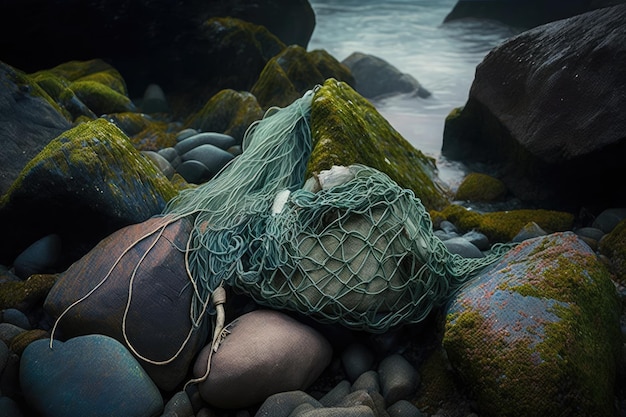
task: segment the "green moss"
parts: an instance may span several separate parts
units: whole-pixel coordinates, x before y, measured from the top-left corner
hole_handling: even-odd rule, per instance
[[[439,348],[434,351],[425,361],[420,367],[418,371],[421,381],[417,395],[416,405],[423,413],[434,414],[440,409],[442,404],[446,402],[453,402],[459,396],[452,371],[445,355],[445,351]]]
[[[96,81],[76,81],[71,83],[66,91],[61,96],[61,100],[65,95],[73,93],[92,111],[97,115],[109,113],[125,112],[133,110],[134,106],[128,97],[115,91],[109,87]]]
[[[176,143],[176,138],[177,132],[170,129],[170,125],[165,122],[155,121],[151,121],[142,131],[130,137],[131,142],[136,149],[143,151],[156,151],[168,147],[173,147]]]
[[[57,275],[41,274],[31,275],[26,281],[8,282],[0,283],[0,310],[14,308],[21,309],[25,309],[43,300],[57,280]]]
[[[75,81],[95,81],[106,86],[123,95],[128,95],[126,85],[122,76],[114,67],[99,59],[95,59],[84,61],[70,61],[59,65],[53,68],[35,73],[34,75],[38,75],[44,73],[50,73],[62,78],[70,82]]]
[[[127,192],[139,181],[150,185],[149,189],[154,192],[153,198],[169,200],[178,192],[171,183],[158,170],[155,165],[136,150],[123,132],[113,124],[101,118],[79,125],[65,132],[51,142],[34,158],[28,163],[0,202],[0,207],[9,203],[13,193],[23,187],[33,171],[48,172],[58,177],[67,178],[69,186],[74,184],[74,175],[92,175],[94,184],[104,187],[121,201],[126,201],[128,197]],[[124,187],[117,186],[124,183]]]
[[[525,209],[487,213],[481,214],[458,205],[453,204],[446,207],[441,211],[431,211],[431,216],[440,220],[448,220],[453,223],[463,232],[471,230],[476,230],[484,234],[493,242],[510,242],[527,223],[534,222],[548,233],[571,230],[575,216],[571,213],[539,209]]]
[[[608,257],[611,270],[614,275],[616,280],[622,284],[626,284],[626,220],[621,220],[611,232],[603,237],[599,244],[598,248],[600,253]]]
[[[264,113],[255,96],[247,92],[240,92],[230,89],[224,89],[213,96],[204,106],[201,110],[194,115],[186,122],[185,127],[193,128],[202,131],[211,131],[224,133],[230,135],[240,142],[242,140],[246,130],[253,122],[262,118]]]
[[[454,108],[447,116],[445,120],[448,121],[456,118],[460,116],[463,109],[463,107],[456,107],[458,108]]]
[[[460,371],[464,380],[472,383],[484,413],[488,416],[548,415],[587,416],[613,416],[613,391],[616,365],[620,349],[619,302],[607,271],[592,252],[569,252],[564,255],[562,245],[553,244],[533,252],[522,261],[529,267],[524,273],[525,283],[500,289],[516,292],[524,296],[552,299],[561,302],[552,309],[559,321],[541,323],[543,330],[542,341],[533,347],[530,342],[519,338],[513,342],[505,341],[502,335],[491,332],[491,323],[473,308],[448,315],[444,345],[453,363],[464,364]]]
[[[437,179],[435,161],[412,146],[381,116],[371,103],[359,95],[347,84],[330,78],[315,94],[311,114],[311,125],[314,147],[308,168],[309,173],[329,169],[334,165],[347,165],[359,163],[373,167],[387,174],[402,187],[412,189],[427,209],[437,209],[447,204],[447,188]]]
[[[485,174],[477,173],[469,173],[463,180],[459,186],[455,196],[456,200],[479,202],[485,201],[486,202],[494,201],[502,199],[506,194],[506,187],[502,181]]]

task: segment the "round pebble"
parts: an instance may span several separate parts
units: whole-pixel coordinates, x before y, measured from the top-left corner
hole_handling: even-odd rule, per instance
[[[30,322],[26,315],[21,311],[17,309],[11,308],[10,309],[6,309],[2,311],[1,316],[1,321],[5,323],[9,323],[19,327],[26,330],[30,330],[31,326]]]
[[[362,344],[358,343],[352,343],[346,347],[342,353],[341,357],[345,372],[350,381],[354,381],[363,373],[371,369],[374,362],[374,353]]]
[[[232,136],[215,132],[204,132],[186,138],[178,142],[175,146],[175,150],[181,155],[182,155],[200,146],[209,144],[224,150],[226,150],[231,147],[237,145],[236,141]]]
[[[454,254],[457,254],[465,258],[481,258],[485,256],[478,248],[463,237],[456,237],[458,238],[453,238],[443,241],[444,244],[449,251]]]
[[[415,393],[419,383],[419,375],[415,369],[404,357],[399,354],[394,354],[385,358],[379,365],[378,372],[383,396],[388,404],[392,404],[402,399],[406,399]]]
[[[14,262],[14,266],[15,274],[22,279],[26,279],[33,274],[56,272],[52,270],[58,261],[61,254],[61,238],[55,234],[50,234],[40,239],[33,243],[21,253],[17,257]]]

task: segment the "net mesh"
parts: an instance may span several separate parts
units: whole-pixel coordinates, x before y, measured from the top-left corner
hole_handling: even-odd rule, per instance
[[[419,322],[436,306],[446,301],[451,292],[479,270],[500,258],[509,248],[505,245],[496,246],[485,258],[469,259],[450,253],[433,232],[430,217],[413,191],[401,188],[384,173],[363,165],[333,168],[304,183],[306,167],[312,148],[309,117],[315,91],[310,91],[288,107],[271,111],[247,132],[244,141],[245,151],[212,180],[196,188],[184,191],[168,205],[164,214],[173,218],[193,215],[194,225],[186,251],[188,271],[196,292],[192,315],[194,323],[201,323],[210,295],[220,286],[229,286],[252,297],[257,303],[274,308],[295,310],[326,322],[338,322],[350,328],[379,332],[398,324]]]

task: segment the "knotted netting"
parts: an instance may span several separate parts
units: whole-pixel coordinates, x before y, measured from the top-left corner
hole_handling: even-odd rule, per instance
[[[243,153],[229,164],[212,180],[194,189],[185,190],[167,206],[164,214],[172,217],[193,216],[194,225],[186,251],[188,270],[196,294],[191,317],[198,324],[202,319],[211,295],[219,286],[229,286],[252,297],[259,304],[278,309],[294,310],[326,322],[338,322],[351,328],[380,333],[397,324],[419,322],[436,306],[446,301],[451,292],[479,270],[500,258],[509,247],[497,246],[485,258],[467,259],[451,253],[433,233],[430,217],[413,191],[402,188],[384,173],[363,165],[338,167],[319,173],[305,183],[306,166],[313,148],[309,120],[315,91],[310,91],[284,109],[272,110],[246,133]]]

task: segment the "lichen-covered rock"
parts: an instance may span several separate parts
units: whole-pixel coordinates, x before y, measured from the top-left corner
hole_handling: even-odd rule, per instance
[[[317,85],[323,84],[326,79],[332,78],[354,85],[354,80],[348,69],[329,54],[321,52],[308,52],[300,46],[292,45],[283,50],[269,61],[261,73],[258,80],[253,86],[251,91],[256,97],[261,106],[266,109],[272,106],[285,107]]]
[[[55,232],[61,237],[63,247],[60,265],[66,267],[85,253],[105,236],[126,225],[140,222],[162,211],[167,201],[177,193],[176,189],[148,158],[135,149],[125,135],[114,125],[103,119],[99,119],[81,124],[65,132],[52,141],[34,158],[30,161],[5,195],[0,201],[0,228],[5,233],[0,245],[0,259],[9,266],[14,257],[26,247],[41,237]]]
[[[257,101],[256,97],[249,92],[226,89],[219,92],[215,95],[206,103],[202,109],[192,116],[186,124],[186,128],[193,128],[201,131],[220,132],[232,136],[240,145],[247,129],[253,122],[263,117],[263,111]]]
[[[184,218],[169,224],[159,233],[167,218],[155,217],[144,222],[121,229],[101,241],[96,247],[61,274],[45,300],[44,309],[54,319],[60,318],[58,328],[64,338],[87,334],[103,334],[114,338],[127,346],[137,358],[151,378],[161,389],[172,390],[185,378],[193,357],[204,344],[207,334],[207,325],[193,329],[190,317],[191,303],[195,293],[187,273],[183,248],[187,245],[191,225],[188,219]],[[73,305],[87,293],[91,294],[77,304]],[[147,361],[163,362],[158,365]]]
[[[427,209],[440,208],[447,203],[449,190],[437,176],[435,161],[416,149],[393,128],[375,108],[372,104],[358,94],[346,83],[329,78],[316,93],[313,102],[311,116],[311,128],[314,147],[308,168],[309,173],[330,169],[333,165],[346,166],[357,163],[373,167],[385,173],[402,187],[412,189]]]
[[[62,132],[70,128],[70,115],[59,106],[46,90],[25,73],[4,63],[0,62],[0,138],[2,138],[2,151],[0,155],[0,195],[5,193],[27,163],[55,137]]]
[[[609,234],[604,236],[600,241],[598,249],[600,253],[606,256],[609,260],[610,270],[614,273],[616,280],[622,284],[626,284],[626,220],[622,220]]]
[[[486,269],[457,293],[448,307],[443,343],[451,363],[476,399],[482,416],[491,417],[555,415],[580,416],[614,416],[614,389],[616,366],[621,346],[619,319],[620,308],[615,288],[606,269],[591,250],[570,231],[525,241],[507,254],[501,261]]]
[[[96,81],[89,80],[87,81],[75,81],[71,83],[63,93],[61,93],[60,100],[64,100],[68,96],[74,95],[92,111],[97,116],[107,113],[124,112],[131,111],[135,109],[134,105],[128,97],[115,91],[104,84]]]
[[[571,230],[574,220],[574,215],[568,212],[540,209],[522,209],[492,212],[482,214],[451,203],[441,211],[431,211],[430,214],[434,224],[438,224],[443,220],[447,220],[453,223],[463,232],[474,230],[481,232],[488,237],[490,242],[509,242],[519,233],[521,229],[532,221],[549,233]]]
[[[622,29],[626,17],[626,4],[594,11],[541,26],[512,37],[492,50],[478,66],[466,106],[446,120],[442,152],[447,158],[467,162],[483,162],[498,165],[507,188],[520,199],[562,204],[562,206],[611,207],[626,205],[626,192],[614,188],[614,179],[626,177],[626,166],[623,161],[626,150],[626,115],[622,110],[626,105],[626,66],[617,64],[615,58],[626,55],[626,32]]]
[[[469,173],[463,180],[456,191],[455,198],[457,200],[465,200],[475,202],[490,202],[499,200],[503,198],[507,192],[506,187],[502,181],[498,179],[485,174],[477,173]]]

